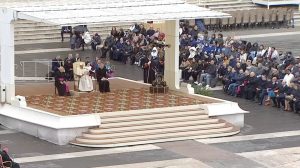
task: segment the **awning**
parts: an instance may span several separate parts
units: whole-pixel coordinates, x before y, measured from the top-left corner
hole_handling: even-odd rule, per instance
[[[71,25],[88,24],[111,23],[136,22],[172,20],[182,19],[209,18],[217,18],[230,17],[229,14],[209,10],[209,9],[185,3],[184,1],[178,0],[103,0],[69,0],[65,1],[59,0],[38,0],[40,1],[32,0],[25,1],[19,0],[1,0],[0,7],[12,9],[16,11],[19,19],[24,19],[48,23],[56,25]]]

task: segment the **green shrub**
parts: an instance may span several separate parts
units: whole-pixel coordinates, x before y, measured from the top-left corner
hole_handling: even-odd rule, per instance
[[[197,94],[203,95],[206,96],[212,96],[212,90],[211,92],[210,88],[206,88],[205,86],[201,86],[194,84],[192,86],[194,89],[194,93]]]

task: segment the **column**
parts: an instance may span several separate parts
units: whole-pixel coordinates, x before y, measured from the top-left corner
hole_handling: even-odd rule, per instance
[[[179,82],[179,20],[171,20],[165,22],[164,31],[166,35],[166,44],[168,44],[171,46],[168,48],[166,48],[165,57],[165,63],[164,78],[169,88],[173,90],[180,89]]]
[[[14,26],[13,21],[17,14],[13,11],[8,9],[0,8],[0,45],[1,65],[0,72],[1,84],[5,86],[6,97],[6,101],[7,103],[11,103],[11,99],[15,97],[15,69],[14,64],[15,66],[14,59],[15,61],[14,54]]]

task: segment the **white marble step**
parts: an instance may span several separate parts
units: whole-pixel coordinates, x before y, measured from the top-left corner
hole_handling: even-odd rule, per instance
[[[191,118],[192,116],[196,117],[200,116],[204,118],[208,118],[208,116],[202,112],[196,111],[189,111],[185,112],[180,112],[168,113],[158,114],[147,116],[149,115],[143,116],[131,116],[127,117],[111,118],[101,120],[101,124],[105,124],[110,123],[108,124],[115,123],[129,122],[142,121],[152,120],[161,119],[166,119],[182,117],[190,116]]]
[[[231,129],[233,130],[228,130],[226,131],[213,133],[207,134],[199,134],[188,136],[177,136],[163,139],[163,136],[162,138],[152,139],[146,139],[138,141],[126,141],[122,142],[106,143],[83,143],[75,140],[69,143],[80,146],[91,147],[113,147],[128,146],[135,145],[148,144],[164,142],[178,141],[182,140],[201,139],[211,138],[220,137],[230,136],[239,133],[239,130],[237,129]]]
[[[240,4],[238,5],[231,5],[223,6],[225,5],[219,6],[210,6],[209,8],[212,10],[227,9],[233,9],[233,8],[237,10],[243,10],[245,8],[255,7],[251,4]]]
[[[105,129],[112,128],[116,128],[133,126],[150,125],[165,123],[172,123],[186,121],[197,121],[201,120],[201,122],[211,122],[212,119],[208,118],[208,116],[206,115],[200,115],[198,116],[186,116],[174,118],[164,118],[152,120],[144,120],[131,122],[113,123],[106,123],[100,126],[100,127]]]
[[[111,144],[138,141],[153,140],[160,139],[164,139],[180,137],[187,137],[203,135],[216,134],[225,132],[229,132],[234,130],[234,128],[230,126],[226,127],[206,130],[201,130],[187,131],[183,130],[180,132],[176,132],[160,134],[150,135],[145,135],[133,137],[126,137],[111,139],[108,136],[107,139],[97,140],[99,139],[89,139],[82,137],[80,137],[76,138],[76,142],[82,143],[93,144]]]
[[[204,113],[203,109],[193,105],[189,107],[186,107],[182,108],[179,106],[175,108],[177,109],[171,108],[172,109],[164,108],[157,110],[153,109],[143,110],[139,110],[127,111],[125,114],[123,111],[119,112],[111,112],[101,113],[100,115],[101,119],[113,118],[126,117],[131,117],[132,115],[136,116],[149,115],[159,114],[168,113],[180,112],[193,111],[203,111],[203,113]]]
[[[219,6],[232,5],[236,5],[245,4],[245,2],[239,1],[218,1],[220,2],[215,3],[217,2],[209,2],[204,4],[208,6],[210,7],[211,6]]]
[[[146,130],[150,130],[167,128],[171,128],[183,126],[189,126],[204,125],[211,124],[222,123],[217,119],[209,119],[205,120],[196,120],[192,121],[188,120],[188,121],[175,122],[171,122],[165,123],[167,122],[151,124],[132,126],[128,126],[113,128],[102,128],[104,127],[89,129],[88,133],[91,134],[108,134],[124,132],[130,132]]]
[[[191,125],[193,126],[185,125],[181,125],[177,127],[171,127],[171,128],[167,126],[165,128],[153,129],[149,129],[137,131],[127,131],[117,133],[107,134],[95,134],[83,133],[82,137],[88,139],[95,139],[100,140],[111,139],[120,138],[131,137],[155,135],[159,134],[163,136],[166,134],[172,133],[183,132],[196,131],[201,130],[216,129],[221,128],[225,126],[225,123],[215,123],[217,124],[199,125]]]

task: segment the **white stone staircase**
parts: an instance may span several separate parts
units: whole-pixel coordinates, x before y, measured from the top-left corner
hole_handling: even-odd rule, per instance
[[[133,145],[145,144],[163,142],[182,140],[206,138],[229,136],[239,133],[239,129],[223,120],[212,118],[205,114],[204,110],[197,107],[189,107],[187,108],[177,108],[177,110],[135,111],[137,112],[113,112],[100,114],[101,118],[101,126],[98,128],[90,128],[88,132],[83,133],[81,137],[77,137],[71,144],[89,147],[115,147]]]
[[[294,25],[296,26],[300,26],[300,11],[295,11],[294,14]]]
[[[36,22],[27,20],[17,20],[15,23],[15,43],[18,44],[26,44],[39,43],[60,42],[61,38],[60,31],[61,33],[61,28],[60,26],[52,25],[40,22]],[[129,23],[123,24],[119,24],[115,23],[117,24],[98,24],[88,25],[88,30],[89,28],[90,33],[99,33],[103,38],[107,36],[110,32],[112,26],[116,26],[118,29],[121,28],[127,29],[132,25]],[[65,36],[65,41],[69,41],[69,35],[65,33],[64,38]]]
[[[221,11],[228,11],[243,10],[247,10],[255,8],[257,8],[258,7],[254,4],[253,4],[252,0],[187,0],[188,3],[194,4],[202,7],[206,7],[212,10]]]

